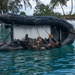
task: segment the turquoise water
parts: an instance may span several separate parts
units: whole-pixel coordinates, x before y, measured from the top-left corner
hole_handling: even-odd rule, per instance
[[[54,49],[48,50],[37,51],[31,50],[33,51],[29,50],[25,50],[11,51],[6,52],[4,51],[0,51],[0,75],[75,75],[75,41],[72,45],[64,46],[61,48]],[[74,23],[72,20],[71,23],[75,24],[75,20]]]
[[[38,51],[25,50],[21,50],[15,51],[5,52],[1,51],[0,54],[0,75],[75,75],[75,49],[73,45],[68,45],[70,46],[63,46],[65,47],[55,49]]]

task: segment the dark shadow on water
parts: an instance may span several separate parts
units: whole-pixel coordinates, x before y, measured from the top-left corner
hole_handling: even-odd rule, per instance
[[[0,54],[0,71],[1,75],[65,75],[69,74],[73,75],[75,74],[74,70],[75,72],[75,61],[74,63],[75,59],[75,49],[73,45],[67,45],[69,46],[64,46],[61,48],[53,49],[49,50],[45,50],[39,51],[41,50],[36,51],[32,50],[21,50],[15,51],[5,52],[1,51]]]

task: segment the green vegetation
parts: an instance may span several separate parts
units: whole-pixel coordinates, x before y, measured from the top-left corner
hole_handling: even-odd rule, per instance
[[[15,13],[19,12],[19,11],[22,6],[20,2],[20,0],[0,0],[0,13],[4,13],[9,12]]]
[[[53,10],[52,11],[49,5],[46,5],[42,4],[44,3],[38,2],[35,8],[33,15],[36,16],[52,16],[52,15],[56,16],[60,16],[61,14],[57,12],[54,13]]]
[[[14,13],[18,13],[22,7],[24,5],[21,4],[22,0],[0,0],[0,11],[1,15],[3,13],[9,12]],[[25,8],[29,6],[32,7],[30,3],[30,0],[23,0]],[[39,1],[37,0],[33,0],[37,3]]]
[[[64,9],[63,6],[66,6],[67,8],[67,1],[70,1],[68,0],[51,0],[49,4],[47,5],[45,5],[39,1],[38,1],[33,14],[35,16],[56,16],[64,18],[74,18],[75,16],[75,14],[72,13],[73,9],[73,0],[71,0],[71,11],[70,9],[69,14],[66,14]],[[63,12],[63,16],[61,13],[57,12],[56,12],[53,10],[57,7],[55,6],[59,6],[59,4]]]
[[[54,9],[55,7],[60,5],[61,8],[63,12],[63,15],[65,15],[65,12],[63,8],[64,4],[66,6],[68,5],[66,5],[68,0],[51,0],[50,5],[51,3],[51,9]]]
[[[62,7],[65,6],[67,7],[67,2],[70,0],[51,0],[50,4],[51,4],[53,10],[56,6],[59,6],[59,4],[63,12],[63,15],[66,15],[65,12],[64,8]],[[69,12],[70,16],[72,14],[73,10],[73,2],[74,4],[73,0],[71,0],[71,10]]]
[[[59,16],[60,14],[61,13],[57,12],[52,11],[58,6],[60,6],[63,12],[63,15],[66,15],[65,12],[64,8],[62,7],[65,6],[67,7],[67,2],[70,0],[49,0],[49,4],[47,5],[43,5],[45,4],[41,3],[41,0],[32,0],[33,1],[37,2],[36,3],[36,7],[35,8],[33,16],[34,15],[41,15],[39,16],[43,15],[41,16],[45,15],[44,16],[52,15],[56,16],[54,15],[58,16],[57,15]],[[23,5],[22,6],[21,1],[23,1],[25,8],[25,10],[28,6],[32,7],[32,6],[30,2],[31,0],[0,0],[0,13],[10,12],[13,13],[18,13],[22,7]],[[71,8],[69,12],[68,10],[70,16],[71,14],[72,16],[73,6],[73,2],[74,4],[73,0],[71,0]]]
[[[71,0],[71,10],[69,14],[71,15],[73,11],[73,0]]]
[[[31,1],[35,1],[36,3],[41,0],[23,0],[24,5],[26,9],[27,6],[28,8],[28,6],[32,8],[32,6],[30,2]],[[22,0],[21,0],[21,1],[22,1]]]
[[[21,10],[20,15],[26,15],[26,14],[23,10],[22,12]]]

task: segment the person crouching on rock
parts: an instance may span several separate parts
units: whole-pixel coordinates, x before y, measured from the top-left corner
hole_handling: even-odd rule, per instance
[[[46,49],[44,45],[43,38],[39,37],[37,39],[37,45],[38,49],[43,50],[45,50]]]
[[[49,34],[49,36],[48,40],[52,45],[52,47],[59,47],[60,45],[59,41],[51,34]]]

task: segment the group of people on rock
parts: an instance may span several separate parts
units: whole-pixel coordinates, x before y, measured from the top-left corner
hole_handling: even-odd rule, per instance
[[[16,39],[9,45],[13,47],[18,47],[19,46],[23,47],[23,49],[37,50],[43,50],[50,49],[56,47],[60,47],[60,42],[55,38],[54,37],[52,34],[47,35],[50,37],[44,39],[41,37],[40,36],[35,39],[29,38],[28,34],[26,34],[24,39],[22,40]]]
[[[39,36],[39,37],[36,38],[38,39],[33,39],[28,37],[28,34],[26,34],[24,40],[21,40],[20,43],[23,47],[23,48],[28,49],[32,49],[33,51],[33,49],[37,50],[41,50],[50,49],[55,47],[59,47],[60,45],[59,41],[57,39],[56,40],[52,34],[47,35],[49,36],[47,40],[47,38],[43,39],[43,38]]]

